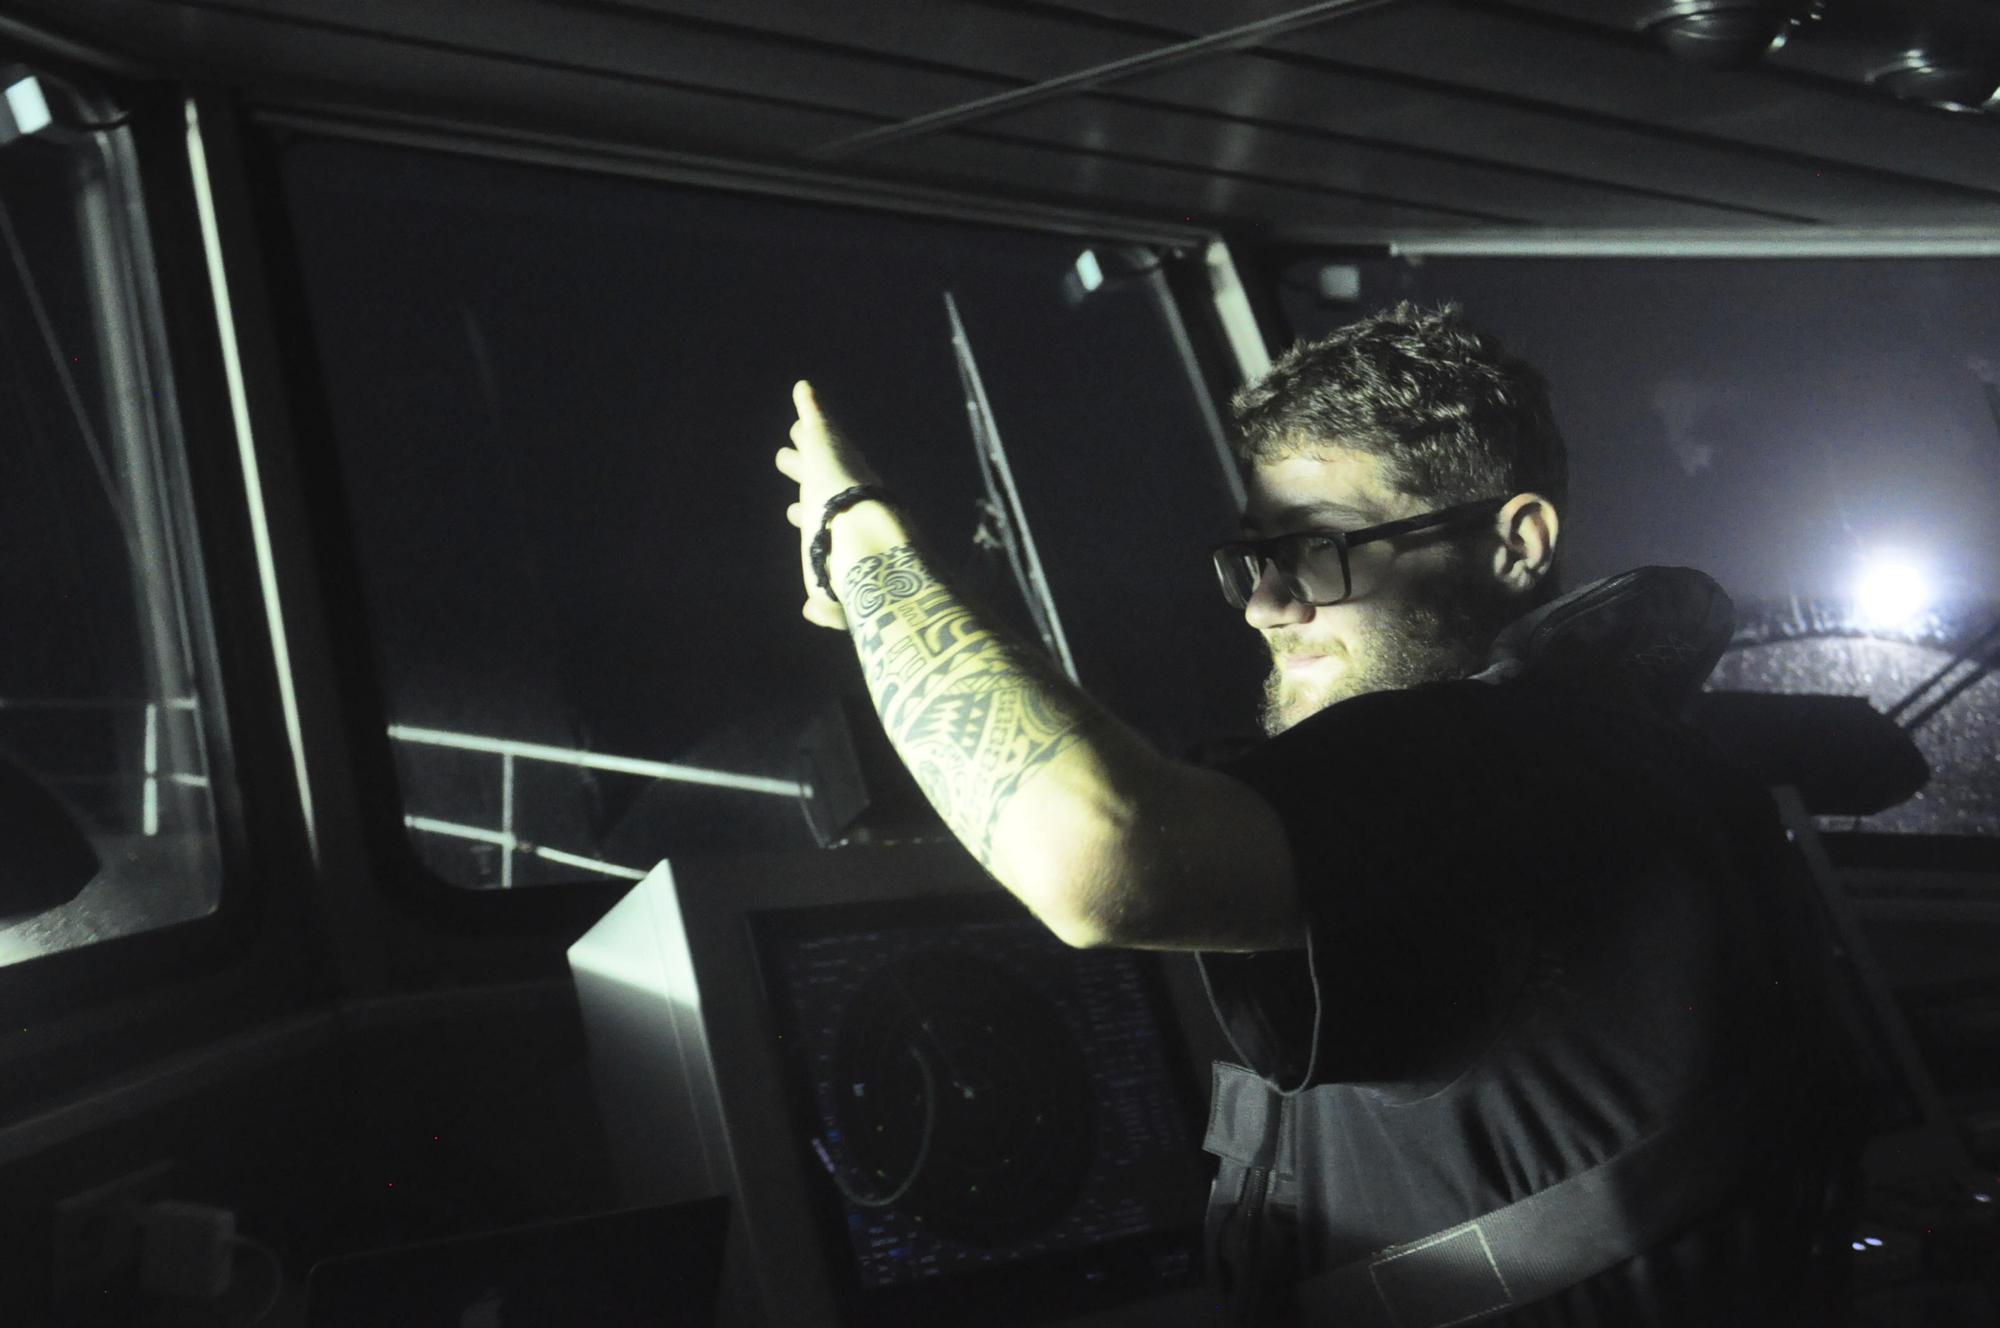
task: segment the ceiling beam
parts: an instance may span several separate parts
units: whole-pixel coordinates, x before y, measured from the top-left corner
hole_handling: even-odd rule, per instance
[[[1407,236],[1389,241],[1391,255],[1404,258],[1700,258],[1705,259],[2000,258],[2000,227],[1954,228],[1845,228],[1823,226],[1810,228],[1771,228],[1735,235],[1684,231],[1624,231],[1538,230],[1531,232]]]
[[[1325,0],[1302,8],[968,102],[821,145],[809,154],[828,161],[853,156],[881,144],[930,134],[1214,54],[1241,49],[1278,36],[1360,13],[1401,3],[1397,0]]]

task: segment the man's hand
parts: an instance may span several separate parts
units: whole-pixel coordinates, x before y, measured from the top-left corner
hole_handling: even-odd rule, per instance
[[[780,449],[775,456],[776,469],[799,485],[799,499],[786,509],[787,520],[799,529],[802,576],[806,594],[802,615],[816,625],[844,631],[848,627],[846,615],[838,603],[823,592],[813,574],[809,551],[827,501],[850,486],[877,482],[874,475],[855,448],[835,428],[822,411],[810,383],[802,380],[793,387],[793,400],[798,416],[790,430],[791,446]]]

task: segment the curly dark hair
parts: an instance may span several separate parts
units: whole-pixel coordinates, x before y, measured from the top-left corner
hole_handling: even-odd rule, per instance
[[[1547,383],[1532,366],[1508,353],[1497,340],[1464,324],[1454,304],[1427,313],[1406,302],[1314,341],[1299,343],[1282,355],[1263,379],[1237,392],[1232,404],[1239,433],[1237,455],[1247,464],[1304,454],[1332,445],[1383,456],[1399,489],[1442,505],[1538,492],[1564,511],[1567,495],[1567,450],[1553,417]]]

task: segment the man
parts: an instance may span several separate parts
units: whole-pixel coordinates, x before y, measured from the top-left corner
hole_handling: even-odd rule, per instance
[[[1223,772],[1171,761],[977,616],[936,575],[856,450],[828,425],[808,384],[794,389],[799,419],[777,466],[796,482],[809,621],[849,630],[889,737],[954,834],[1068,944],[1198,950],[1215,1008],[1245,1066],[1218,1066],[1208,1148],[1220,1158],[1208,1234],[1236,1323],[1689,1325],[1825,1323],[1813,1237],[1825,1179],[1810,1121],[1813,1056],[1825,1046],[1795,894],[1781,889],[1783,846],[1768,804],[1673,721],[1728,639],[1727,601],[1699,574],[1652,568],[1556,598],[1566,459],[1540,376],[1455,317],[1405,306],[1290,352],[1236,402],[1249,495],[1242,539],[1214,553],[1224,590],[1272,650],[1263,747]]]

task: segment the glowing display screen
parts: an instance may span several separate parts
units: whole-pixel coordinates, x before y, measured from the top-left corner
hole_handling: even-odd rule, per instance
[[[804,1144],[803,1160],[839,1261],[863,1300],[896,1300],[871,1293],[1005,1273],[1009,1286],[1033,1285],[1051,1312],[1076,1307],[1067,1294],[1167,1286],[1192,1279],[1206,1180],[1176,1019],[1150,956],[1130,952],[1070,950],[1010,902],[975,899],[820,909],[765,916],[761,950]]]

